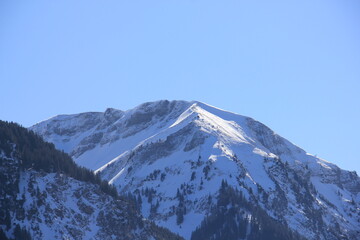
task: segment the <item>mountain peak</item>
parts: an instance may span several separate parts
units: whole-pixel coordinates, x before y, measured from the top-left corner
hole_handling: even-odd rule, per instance
[[[82,115],[56,121],[49,120],[32,128],[57,147],[69,153],[77,163],[95,171],[118,188],[120,192],[129,192],[136,193],[149,200],[143,202],[142,214],[188,239],[192,232],[211,211],[214,203],[210,200],[217,197],[223,180],[235,189],[239,189],[244,197],[278,221],[283,222],[309,239],[336,239],[336,233],[330,233],[325,230],[337,226],[338,230],[346,233],[349,240],[359,228],[360,216],[352,213],[359,207],[360,179],[356,174],[342,170],[335,165],[308,154],[303,150],[277,134],[265,125],[253,119],[230,112],[196,101],[172,101],[162,100],[142,104],[125,112],[111,109],[99,114]],[[106,116],[114,116],[110,122]]]

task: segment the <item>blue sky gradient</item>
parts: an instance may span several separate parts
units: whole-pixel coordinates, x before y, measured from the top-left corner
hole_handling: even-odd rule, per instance
[[[308,151],[349,170],[355,170],[360,174],[360,163],[358,155],[360,148],[360,44],[360,0],[248,1],[210,1],[196,0],[174,1],[69,1],[15,1],[5,0],[0,2],[0,71],[1,95],[0,119],[16,121],[23,125],[28,126],[57,114],[91,111],[104,111],[108,106],[125,110],[144,102],[163,99],[197,100],[259,120],[281,135]]]

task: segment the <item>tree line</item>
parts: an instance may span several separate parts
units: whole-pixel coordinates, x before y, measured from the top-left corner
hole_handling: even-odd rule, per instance
[[[111,185],[106,181],[101,180],[100,176],[85,168],[77,165],[68,154],[58,150],[55,148],[54,144],[46,142],[39,136],[32,131],[25,128],[16,123],[3,121],[0,120],[0,149],[2,150],[6,157],[11,157],[11,153],[16,155],[12,157],[16,157],[21,160],[20,166],[22,170],[33,169],[37,171],[44,171],[48,173],[61,173],[78,180],[88,182],[99,185],[102,191],[118,199],[118,194],[115,187]]]

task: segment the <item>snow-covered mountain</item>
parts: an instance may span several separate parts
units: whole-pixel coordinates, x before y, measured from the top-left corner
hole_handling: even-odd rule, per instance
[[[230,186],[240,192],[246,201],[263,210],[271,218],[297,232],[308,239],[360,239],[360,179],[356,173],[343,170],[333,164],[309,154],[300,148],[278,135],[261,123],[251,118],[225,111],[200,102],[172,101],[159,101],[144,104],[127,111],[108,109],[104,112],[95,112],[67,115],[60,115],[39,123],[30,128],[48,141],[54,143],[57,148],[69,153],[78,164],[94,171],[113,184],[123,193],[130,192],[142,203],[142,215],[190,240],[193,231],[199,226],[206,216],[211,215],[219,197],[221,185],[224,181]],[[250,222],[252,213],[248,211],[246,219]]]

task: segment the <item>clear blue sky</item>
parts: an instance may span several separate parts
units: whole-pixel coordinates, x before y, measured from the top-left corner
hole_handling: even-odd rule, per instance
[[[1,0],[0,5],[0,74],[1,100],[0,119],[15,121],[25,126],[29,126],[39,121],[61,113],[75,113],[87,111],[104,111],[108,106],[126,110],[143,102],[162,99],[199,100],[218,107],[252,117],[266,124],[278,133],[306,150],[338,165],[343,168],[360,172],[360,126],[360,0],[247,1],[171,0],[155,1],[99,1],[83,0],[41,1]]]

